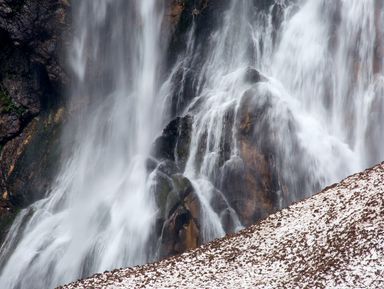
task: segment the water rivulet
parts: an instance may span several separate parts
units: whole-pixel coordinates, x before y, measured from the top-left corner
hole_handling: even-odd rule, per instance
[[[74,78],[68,110],[73,112],[64,136],[68,143],[60,172],[46,197],[21,212],[15,221],[1,249],[0,288],[50,288],[103,270],[143,263],[184,250],[241,228],[292,202],[310,195],[326,185],[384,159],[384,111],[383,42],[384,13],[381,1],[369,0],[332,1],[328,0],[266,1],[233,0],[221,7],[220,18],[208,19],[217,4],[208,1],[190,13],[191,22],[183,22],[182,42],[172,41],[179,48],[166,51],[168,6],[157,0],[85,0],[73,5],[75,36],[68,57]],[[171,61],[165,57],[172,53]]]

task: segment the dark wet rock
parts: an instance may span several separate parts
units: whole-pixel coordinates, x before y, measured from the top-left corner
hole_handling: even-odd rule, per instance
[[[235,224],[234,219],[236,215],[236,213],[230,205],[226,197],[223,192],[219,191],[218,189],[214,189],[212,193],[214,195],[213,196],[210,203],[211,203],[212,209],[216,212],[220,219],[224,229],[226,233],[233,233],[237,230],[239,229],[237,224]]]
[[[233,106],[226,111],[226,112],[223,119],[223,129],[221,138],[220,143],[220,157],[219,166],[222,167],[225,163],[227,161],[230,159],[231,155],[233,139],[233,127],[235,116],[235,112]]]
[[[199,228],[200,206],[199,200],[193,190],[193,188],[188,180],[184,177],[180,176],[178,181],[183,180],[181,189],[178,193],[179,197],[182,196],[172,209],[170,210],[168,215],[163,224],[160,239],[160,244],[159,253],[160,257],[164,257],[179,254],[189,249],[195,248],[200,245]],[[173,188],[175,189],[181,184],[178,184]]]
[[[162,234],[160,249],[160,257],[171,256],[179,254],[186,251],[190,249],[196,248],[199,244],[199,230],[197,225],[190,211],[184,207],[180,205],[174,212],[166,222],[165,222]]]
[[[145,164],[147,172],[149,172],[149,173],[155,170],[158,164],[158,161],[152,157],[148,157]]]
[[[164,167],[171,164],[171,162],[167,162],[167,164],[161,163],[156,169],[153,173],[152,179],[153,183],[151,187],[152,193],[154,194],[157,207],[159,208],[158,218],[164,219],[168,218],[179,205],[183,203],[186,198],[191,194],[194,193],[194,189],[190,181],[185,177],[177,171],[173,172],[168,170],[164,170]]]
[[[196,85],[204,60],[207,55],[209,46],[204,45],[212,34],[222,23],[226,9],[231,1],[227,0],[216,1],[208,0],[170,0],[170,4],[174,11],[177,11],[177,16],[173,16],[172,33],[170,39],[167,56],[167,65],[170,69],[181,58],[185,55],[192,26],[194,25],[193,38],[194,40],[189,49],[195,55],[199,55],[199,57],[194,58],[192,62],[184,62],[173,75],[172,82],[175,89],[170,100],[171,117],[181,115],[191,101],[196,97],[198,93]]]
[[[178,194],[173,189],[172,185],[172,181],[169,176],[165,175],[166,174],[157,173],[155,177],[155,182],[152,186],[152,191],[154,195],[156,204],[159,211],[158,214],[158,218],[164,221],[167,217],[169,211],[177,205],[180,201]]]
[[[260,106],[253,104],[252,100],[255,96],[256,90],[250,90],[244,94],[238,114],[237,124],[238,136],[238,147],[240,155],[236,158],[229,160],[223,169],[222,186],[231,205],[238,214],[242,223],[246,226],[250,225],[270,214],[279,208],[278,195],[281,189],[277,177],[277,173],[273,158],[273,152],[269,150],[269,145],[263,145],[259,138],[266,138],[262,132],[263,128],[255,130],[255,128],[262,125],[265,114],[268,110],[269,102],[267,101]]]
[[[1,199],[0,218],[1,236],[7,230],[14,216],[19,209],[44,196],[55,172],[55,165],[58,161],[59,132],[64,113],[62,108],[64,88],[68,81],[65,64],[62,58],[65,54],[66,47],[70,44],[69,39],[70,31],[68,23],[70,23],[69,2],[65,0],[47,0],[37,1],[15,0],[0,0],[0,161],[0,185]]]
[[[0,241],[4,237],[17,213],[20,209],[45,196],[51,184],[56,173],[58,161],[60,157],[59,145],[60,141],[60,132],[64,113],[64,109],[57,109],[57,111],[47,115],[43,115],[33,119],[25,129],[16,137],[6,143],[2,148],[0,156]]]
[[[172,181],[174,190],[177,191],[179,198],[183,200],[188,197],[191,193],[194,193],[194,189],[190,180],[181,174],[174,174],[172,177]]]
[[[20,131],[21,127],[21,122],[17,115],[14,113],[11,113],[7,114],[0,114],[0,142],[10,138],[17,134]]]
[[[320,185],[310,172],[303,168],[301,159],[309,157],[299,143],[297,139],[297,130],[294,119],[289,109],[279,102],[275,96],[263,89],[258,89],[261,84],[257,84],[245,92],[242,98],[235,123],[237,131],[237,143],[239,155],[226,161],[221,170],[221,177],[220,188],[231,206],[238,214],[243,225],[248,226],[276,211],[304,197],[302,192],[314,192],[319,189]],[[295,160],[288,159],[287,154],[295,154]],[[284,138],[290,145],[286,147]],[[296,172],[293,178],[291,171]],[[278,110],[278,116],[274,110]],[[271,116],[275,117],[272,121]]]
[[[5,144],[0,156],[1,163],[0,167],[2,180],[2,193],[7,193],[7,198],[14,207],[24,207],[44,196],[48,190],[56,173],[57,165],[60,158],[60,137],[61,129],[64,117],[64,108],[59,108],[54,112],[34,118],[21,134]]]
[[[7,192],[5,192],[0,200],[0,242],[2,243],[5,237],[7,232],[13,221],[18,211],[10,202],[7,195]]]
[[[271,0],[252,0],[256,8],[260,10],[265,10],[270,9],[270,7],[275,5],[276,2],[280,2],[279,1]]]
[[[249,67],[245,70],[244,79],[245,81],[249,83],[255,83],[263,81],[267,81],[267,79],[257,70],[251,67]]]
[[[180,172],[180,170],[175,163],[176,162],[169,160],[165,159],[158,163],[157,170],[169,176],[171,176]]]
[[[231,218],[231,207],[239,214],[240,220],[244,225],[250,225],[292,201],[287,199],[285,204],[280,204],[292,187],[298,188],[301,181],[291,184],[285,180],[282,173],[287,167],[282,164],[279,158],[280,153],[276,144],[273,139],[274,134],[267,118],[272,106],[269,96],[260,96],[261,101],[254,103],[253,98],[258,97],[256,87],[261,83],[269,80],[253,67],[248,67],[244,72],[244,81],[252,85],[252,89],[246,92],[238,112],[233,106],[225,113],[217,163],[212,170],[212,175],[208,176],[217,190],[211,203],[214,209],[225,222],[227,231],[231,231],[233,226],[233,218]],[[189,122],[183,122],[176,116],[185,113],[186,108],[192,108],[188,111],[193,114],[193,108],[200,105],[201,100],[195,101],[199,94],[197,90],[197,81],[204,82],[202,71],[202,66],[205,62],[210,46],[207,42],[212,32],[216,30],[222,23],[227,8],[230,1],[217,1],[203,0],[197,1],[175,0],[170,2],[171,11],[169,15],[172,31],[168,60],[169,67],[174,67],[175,62],[182,59],[171,79],[174,89],[170,99],[171,115],[175,116],[155,143],[153,155],[158,160],[169,160],[175,163],[182,173],[184,169],[188,156],[193,119]],[[274,39],[282,21],[283,5],[272,0],[252,1],[256,10],[271,10],[272,15]],[[194,166],[199,170],[207,148],[207,136],[203,134],[199,140]],[[184,58],[190,35],[194,41],[188,49],[200,57]],[[233,133],[237,133],[239,155],[233,156]],[[192,23],[195,30],[191,31]]]
[[[177,117],[170,122],[163,131],[162,135],[156,140],[153,146],[152,153],[153,157],[159,160],[170,160],[174,162],[178,166],[181,171],[184,169],[186,162],[188,158],[189,148],[191,138],[192,122],[192,116],[187,115],[183,117]]]
[[[174,64],[179,60],[179,65],[171,80],[175,89],[172,94],[170,101],[170,110],[172,118],[182,114],[195,97],[199,95],[197,83],[205,80],[201,79],[204,64],[211,51],[211,46],[209,42],[212,36],[223,23],[225,17],[225,13],[233,2],[229,0],[211,1],[213,0],[169,0],[169,11],[168,18],[170,23],[171,31],[170,41],[168,49],[167,60],[168,67],[174,69]],[[274,29],[273,33],[276,34],[282,20],[277,17],[281,17],[283,5],[273,0],[255,0],[253,3],[255,9],[268,11],[273,5],[274,24]],[[193,57],[185,55],[192,52]],[[191,44],[188,39],[193,39]]]
[[[194,248],[199,245],[199,227],[200,205],[192,184],[186,177],[181,174],[178,168],[173,161],[167,160],[161,161],[151,174],[152,182],[151,191],[155,198],[156,205],[158,209],[156,225],[156,235],[154,237],[156,241],[158,249],[158,253],[161,258],[181,253],[188,249]]]
[[[65,72],[60,64],[61,56],[64,51],[66,43],[63,39],[68,30],[67,26],[69,14],[69,2],[66,0],[50,0],[34,1],[18,0],[14,1],[6,0],[0,0],[0,30],[7,34],[13,46],[16,50],[21,49],[26,56],[34,63],[39,63],[45,66],[50,80],[56,84],[60,84],[67,78]]]
[[[277,41],[278,36],[278,32],[284,20],[284,14],[285,4],[281,2],[274,2],[272,8],[271,13],[272,17],[271,22],[272,20],[272,25],[273,29],[272,34],[273,43],[275,44],[279,41]]]
[[[189,115],[183,117],[179,125],[179,134],[178,139],[176,144],[175,153],[176,151],[175,158],[176,163],[182,172],[184,169],[189,156],[189,152],[191,139],[192,129],[192,117]]]
[[[55,0],[31,1],[19,0],[15,1],[1,0],[0,5],[0,144],[4,144],[20,133],[28,124],[34,118],[42,111],[47,111],[52,107],[57,106],[63,101],[62,96],[63,87],[69,81],[62,60],[64,50],[68,43],[69,29],[67,25],[69,5],[66,0]]]
[[[234,180],[233,174],[229,174],[228,178],[233,180],[232,186],[238,186],[240,190],[234,202],[234,206],[239,215],[242,220],[243,224],[247,226],[279,209],[279,200],[277,195],[280,190],[276,172],[273,166],[273,160],[269,155],[259,151],[257,149],[252,142],[246,139],[242,139],[240,142],[240,146],[241,156],[244,161],[244,174],[235,179]]]
[[[169,61],[173,63],[172,57],[185,50],[187,35],[194,21],[196,25],[196,32],[195,34],[198,40],[204,39],[210,33],[220,24],[223,16],[223,13],[231,1],[225,0],[218,1],[206,0],[169,0],[169,11],[168,16],[170,20],[172,33],[171,44],[170,42]]]
[[[164,129],[162,134],[155,142],[154,147],[152,151],[152,155],[159,160],[168,159],[174,162],[175,158],[174,156],[175,152],[175,148],[177,140],[179,133],[179,128],[178,130],[180,118],[176,118],[169,123]]]

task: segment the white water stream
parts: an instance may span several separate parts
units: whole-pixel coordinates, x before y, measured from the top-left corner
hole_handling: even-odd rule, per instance
[[[264,121],[269,126],[256,125],[252,133],[258,138],[274,147],[277,169],[289,192],[276,192],[281,207],[310,195],[323,187],[384,160],[384,122],[383,27],[384,19],[381,1],[367,0],[333,1],[321,0],[295,1],[275,1],[268,11],[257,12],[251,0],[233,1],[219,30],[203,44],[208,52],[198,77],[195,81],[197,96],[194,101],[184,112],[194,115],[191,150],[185,173],[192,180],[197,188],[204,187],[197,192],[205,202],[214,202],[213,192],[224,169],[243,166],[237,145],[237,129],[235,124],[232,128],[231,156],[224,164],[220,163],[223,147],[223,139],[229,128],[223,129],[228,112],[234,111],[237,117],[243,96],[251,90],[253,94],[252,104],[256,110],[264,107]],[[207,240],[223,235],[223,222],[216,218],[204,218],[203,225],[211,229],[203,235]],[[256,68],[268,80],[256,84],[245,81],[243,76],[249,67]],[[191,48],[185,58],[192,67],[202,56]],[[198,160],[203,146],[203,160]]]
[[[17,218],[4,246],[9,246],[20,240],[1,272],[0,288],[51,288],[90,274],[118,267],[145,263],[150,258],[147,244],[156,212],[155,206],[148,189],[145,162],[153,140],[161,129],[162,108],[158,93],[161,51],[159,38],[162,20],[162,5],[154,0],[121,1],[117,0],[84,0],[74,3],[75,37],[71,51],[70,60],[75,78],[71,102],[74,120],[67,130],[65,138],[74,138],[74,145],[48,197],[35,203]],[[21,230],[24,215],[32,215]],[[6,258],[7,249],[2,249],[2,258]]]

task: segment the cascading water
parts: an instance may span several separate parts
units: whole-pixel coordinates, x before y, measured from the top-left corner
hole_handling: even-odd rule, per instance
[[[2,250],[1,261],[4,265],[0,279],[0,288],[50,288],[107,269],[144,263],[149,260],[148,243],[156,209],[148,190],[145,162],[151,146],[151,142],[161,129],[162,107],[161,99],[157,93],[161,60],[160,31],[162,24],[162,4],[154,0],[123,1],[86,0],[74,2],[75,36],[70,58],[75,78],[70,106],[73,113],[74,120],[67,130],[65,137],[75,140],[71,151],[52,190],[47,198],[37,202],[20,214],[14,224]]]
[[[303,145],[316,161],[311,169],[315,173],[322,175],[324,180],[321,185],[337,180],[351,173],[373,165],[382,159],[384,150],[379,146],[383,139],[382,114],[383,110],[382,101],[382,72],[380,68],[375,72],[375,66],[380,66],[383,60],[378,57],[376,49],[382,49],[381,39],[382,35],[381,27],[382,17],[379,7],[374,8],[379,1],[335,1],[331,3],[327,1],[308,1],[283,27],[281,41],[272,60],[270,72],[272,77],[279,80],[287,92],[297,104],[302,116],[296,113],[300,126],[300,136]],[[368,123],[380,131],[374,137],[369,137]],[[370,118],[373,114],[381,115],[381,121],[373,124]],[[380,105],[375,108],[371,107],[374,102]]]
[[[383,11],[381,2],[372,0],[338,1],[315,0],[301,1],[272,1],[268,9],[258,7],[266,4],[242,0],[232,1],[219,30],[210,36],[202,48],[200,43],[189,43],[186,55],[179,63],[185,79],[192,78],[188,84],[185,80],[183,86],[190,87],[192,82],[197,97],[180,113],[194,115],[191,147],[185,173],[193,182],[201,200],[214,207],[215,193],[221,194],[240,215],[249,208],[247,204],[238,206],[239,187],[228,186],[227,177],[237,171],[244,172],[244,146],[239,131],[247,117],[244,113],[248,106],[257,112],[251,133],[256,140],[254,149],[259,148],[272,155],[271,167],[276,169],[278,184],[272,191],[277,207],[282,207],[310,195],[324,186],[383,160],[384,149],[381,145],[384,139],[383,65]],[[210,239],[220,236],[228,229],[221,219],[222,212],[218,212],[217,217],[202,219],[203,226],[211,229],[203,232],[203,237]],[[193,77],[189,76],[190,71],[198,71]],[[249,215],[242,220],[253,217]]]
[[[163,86],[172,90],[169,94],[178,96],[173,106],[179,115],[192,115],[192,128],[188,159],[183,173],[192,183],[201,205],[200,228],[201,240],[207,241],[242,227],[249,220],[263,216],[263,212],[254,213],[258,203],[241,183],[246,181],[267,189],[277,208],[309,195],[324,186],[384,159],[384,88],[383,65],[384,14],[382,1],[368,0],[289,0],[264,1],[232,0],[220,23],[219,28],[201,43],[196,36],[198,25],[193,22],[184,53],[169,70],[171,74]],[[76,79],[73,89],[71,105],[79,116],[74,118],[65,135],[65,139],[74,139],[69,155],[49,196],[19,214],[1,250],[0,288],[46,288],[103,270],[147,262],[151,257],[148,243],[157,210],[151,196],[145,162],[155,136],[161,129],[162,119],[167,108],[163,106],[160,80],[162,8],[159,0],[85,0],[75,5],[76,36],[70,58]],[[245,168],[249,162],[259,167],[246,176]],[[273,180],[265,186],[263,178]],[[264,174],[269,168],[274,174]],[[224,205],[218,208],[217,199]]]

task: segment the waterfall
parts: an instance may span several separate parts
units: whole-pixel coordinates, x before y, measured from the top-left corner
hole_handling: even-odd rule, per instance
[[[146,163],[153,141],[160,133],[171,105],[178,115],[192,117],[191,137],[188,156],[183,173],[192,183],[201,205],[200,228],[201,241],[205,242],[237,230],[272,211],[312,194],[321,188],[384,159],[384,83],[383,66],[384,12],[380,0],[275,0],[265,1],[231,0],[217,28],[205,37],[198,37],[198,15],[194,19],[187,36],[186,48],[168,69],[163,71],[165,39],[161,37],[164,11],[162,0],[84,0],[73,3],[75,35],[69,58],[74,77],[68,108],[71,118],[62,139],[68,140],[61,170],[46,198],[35,203],[18,215],[1,249],[0,262],[1,267],[0,288],[49,288],[101,271],[148,262],[157,256],[150,245],[157,209],[151,193],[151,180],[146,169]],[[273,205],[252,195],[246,182],[267,191]],[[218,209],[215,202],[219,199],[224,205]],[[159,77],[168,70],[170,75]]]
[[[270,169],[276,172],[276,187],[271,189],[276,207],[280,208],[310,195],[328,185],[383,160],[384,154],[382,143],[384,139],[383,62],[383,12],[380,1],[368,0],[334,1],[318,0],[296,1],[270,1],[269,8],[261,7],[266,4],[244,0],[232,1],[217,31],[211,34],[201,43],[189,43],[186,54],[178,63],[184,79],[193,79],[181,84],[187,87],[194,86],[195,98],[185,107],[179,107],[179,113],[192,115],[194,119],[189,157],[184,174],[191,179],[204,206],[208,208],[214,206],[215,194],[219,194],[228,201],[237,230],[240,226],[236,213],[240,215],[240,222],[255,219],[255,214],[246,191],[241,189],[246,167],[244,152],[249,154],[242,127],[247,117],[244,112],[253,112],[255,120],[249,133],[254,140],[252,149],[262,151],[253,155],[261,163],[270,156]],[[207,214],[203,219],[203,239],[209,240],[223,235],[228,229],[221,217],[224,212],[216,212],[216,216],[206,209]],[[177,92],[183,91],[176,83],[175,88]],[[191,76],[191,71],[198,71]]]
[[[161,131],[162,103],[158,93],[161,56],[160,30],[162,25],[162,5],[154,0],[121,1],[86,0],[73,2],[75,36],[69,57],[74,76],[74,81],[69,107],[73,120],[66,131],[64,138],[73,140],[58,178],[47,198],[37,202],[18,216],[4,245],[12,248],[3,249],[1,259],[5,264],[1,273],[0,288],[51,288],[100,271],[144,263],[151,259],[148,243],[156,209],[148,189],[145,162],[154,138]],[[7,250],[14,250],[9,257]]]

